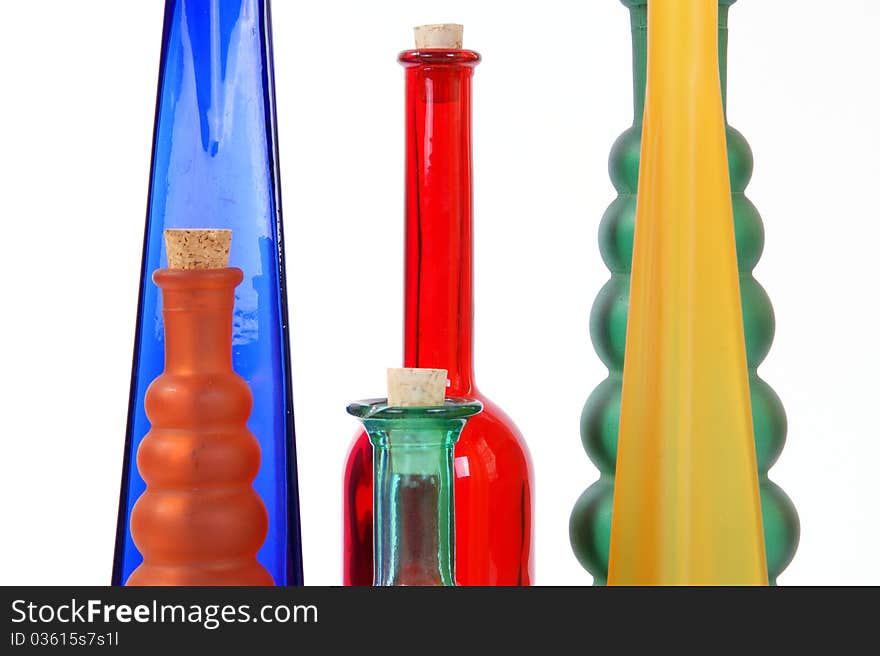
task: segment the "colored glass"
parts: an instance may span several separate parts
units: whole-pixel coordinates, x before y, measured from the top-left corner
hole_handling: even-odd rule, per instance
[[[145,486],[135,466],[135,454],[149,426],[143,403],[148,384],[162,372],[165,346],[160,297],[149,276],[166,261],[163,234],[165,228],[227,228],[234,231],[229,264],[243,270],[243,283],[236,289],[233,319],[232,367],[249,385],[255,402],[247,426],[259,442],[263,460],[253,484],[268,512],[268,535],[257,557],[278,585],[294,585],[302,583],[300,534],[284,264],[269,4],[266,0],[167,0],[165,10],[154,139],[132,373],[132,380],[112,583],[121,585],[142,560],[129,531],[130,512]]]
[[[466,424],[455,452],[456,575],[459,585],[529,585],[532,575],[531,465],[522,437],[512,421],[476,388],[473,370],[473,282],[471,146],[471,84],[473,69],[481,57],[474,51],[429,49],[403,52],[398,59],[406,69],[406,178],[404,367],[443,368],[448,371],[447,396],[479,399],[485,409]],[[344,498],[344,582],[348,585],[368,585],[372,582],[373,491],[372,449],[366,433],[358,434],[346,463]]]
[[[165,345],[165,370],[147,389],[144,408],[152,427],[141,443],[137,457],[138,470],[148,486],[131,511],[131,535],[144,560],[126,581],[126,585],[273,585],[272,576],[255,558],[266,537],[268,528],[267,510],[252,484],[260,466],[260,446],[246,425],[253,404],[250,389],[232,367],[232,326],[234,291],[243,278],[241,269],[227,268],[209,270],[157,270],[153,277],[162,292]]]
[[[352,403],[347,411],[363,422],[374,451],[374,586],[408,586],[455,585],[454,543],[455,539],[453,448],[466,421],[480,411],[482,406],[478,401],[448,399],[442,407],[390,407],[385,400]]]
[[[735,244],[730,183],[717,54],[718,8],[714,2],[657,3],[648,12],[648,73],[621,408],[608,578],[609,585],[766,585],[768,581],[763,536]]]
[[[595,584],[606,584],[607,577],[624,359],[646,84],[648,0],[621,0],[630,9],[633,43],[634,99],[634,123],[613,145],[609,163],[610,178],[619,194],[603,216],[599,232],[600,252],[612,275],[597,297],[590,316],[590,333],[597,352],[610,374],[593,392],[585,404],[581,419],[581,436],[588,455],[600,471],[600,477],[578,500],[571,515],[570,534],[573,549],[581,564],[593,575]],[[744,193],[752,173],[753,157],[747,142],[740,133],[727,124],[726,135],[744,329],[768,571],[771,585],[794,557],[799,535],[797,512],[787,495],[768,478],[768,471],[783,450],[787,427],[784,409],[777,395],[756,371],[770,349],[775,326],[772,304],[763,288],[751,275],[763,251],[764,235],[760,214]],[[735,0],[719,0],[719,66],[723,104],[726,100],[727,24],[729,6]]]

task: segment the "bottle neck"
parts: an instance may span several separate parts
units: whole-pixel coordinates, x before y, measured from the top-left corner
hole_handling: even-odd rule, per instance
[[[468,396],[474,392],[473,367],[473,281],[471,142],[471,84],[473,69],[480,59],[476,52],[463,50],[404,52],[399,59],[406,68],[406,181],[404,366],[447,369],[450,395]]]
[[[231,268],[213,270],[157,270],[154,274],[154,281],[162,289],[162,308],[165,337],[165,372],[176,374],[223,373],[232,372],[232,324],[235,287],[242,281],[242,270]]]
[[[647,17],[648,7],[647,3],[637,4],[630,7],[633,57],[633,73],[634,125],[641,125],[643,121],[647,78]],[[722,99],[724,110],[726,117],[727,85],[728,20],[730,3],[722,1],[719,5],[718,12],[718,49]]]
[[[434,428],[425,430],[405,428],[369,431],[374,448],[374,586],[436,586],[455,585],[454,568],[454,550],[453,447],[460,430],[459,426],[450,431]]]

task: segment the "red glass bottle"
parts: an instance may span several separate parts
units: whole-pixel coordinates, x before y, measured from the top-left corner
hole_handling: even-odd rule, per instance
[[[485,410],[468,422],[455,449],[456,578],[459,585],[529,585],[532,577],[531,463],[522,438],[514,423],[476,388],[473,372],[473,343],[471,125],[471,83],[474,66],[481,60],[477,52],[460,49],[424,49],[403,52],[398,59],[406,70],[406,222],[404,367],[448,369],[447,395],[481,400]],[[345,470],[344,513],[344,584],[369,586],[372,581],[372,447],[364,431],[355,440]]]

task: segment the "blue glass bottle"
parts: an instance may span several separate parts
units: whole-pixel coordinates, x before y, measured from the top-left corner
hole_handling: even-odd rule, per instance
[[[155,126],[130,397],[112,584],[121,586],[141,560],[129,530],[130,512],[145,486],[136,466],[136,450],[150,427],[143,407],[147,385],[163,371],[164,351],[161,298],[150,278],[155,270],[166,266],[163,232],[166,228],[225,228],[233,231],[229,266],[243,269],[244,281],[236,288],[233,325],[233,367],[250,385],[255,404],[247,426],[260,442],[262,453],[261,469],[253,485],[269,510],[269,534],[257,557],[279,586],[302,584],[300,531],[284,265],[284,254],[273,79],[269,0],[166,0]]]

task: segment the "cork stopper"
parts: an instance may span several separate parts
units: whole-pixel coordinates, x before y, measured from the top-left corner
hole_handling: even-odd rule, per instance
[[[416,49],[461,49],[463,41],[463,25],[457,24],[430,24],[418,26],[414,28]]]
[[[232,234],[231,230],[217,229],[166,229],[164,232],[169,269],[191,270],[196,269],[220,269],[228,267],[230,246]]]
[[[443,369],[411,368],[389,368],[387,372],[388,400],[388,405],[392,407],[413,407],[440,406],[444,404],[447,375],[447,370]]]

